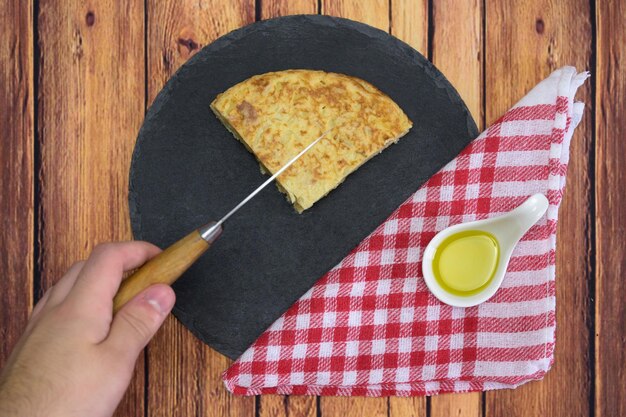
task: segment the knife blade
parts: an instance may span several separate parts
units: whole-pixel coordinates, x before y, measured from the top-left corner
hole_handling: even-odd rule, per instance
[[[261,191],[327,135],[333,129],[329,129],[322,134],[286,163],[277,171],[247,196],[243,200],[216,222],[212,221],[193,231],[167,248],[158,255],[151,259],[122,282],[113,301],[113,314],[117,313],[126,303],[146,288],[152,285],[161,283],[171,285],[221,236],[223,223],[238,211]]]

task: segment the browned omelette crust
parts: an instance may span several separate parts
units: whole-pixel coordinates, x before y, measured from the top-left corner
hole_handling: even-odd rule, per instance
[[[341,74],[309,70],[287,70],[254,76],[230,88],[215,99],[210,106],[226,126],[257,158],[266,171],[274,173],[324,132],[331,129],[325,137],[277,178],[279,189],[286,193],[298,212],[304,211],[337,186],[352,172],[391,143],[395,142],[411,128],[412,123],[396,103],[372,85],[360,79]]]

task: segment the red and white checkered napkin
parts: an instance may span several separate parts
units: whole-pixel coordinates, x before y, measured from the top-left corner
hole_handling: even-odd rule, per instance
[[[587,77],[587,73],[576,74],[575,68],[565,67],[554,72],[426,183],[338,265],[326,274],[257,340],[223,375],[227,388],[235,394],[253,395],[266,393],[331,395],[404,396],[510,388],[544,376],[553,360],[555,320],[555,246],[557,215],[564,185],[571,136],[582,115],[584,104],[573,102],[574,93]],[[427,289],[421,273],[422,251],[437,232],[453,224],[496,216],[514,208],[531,195],[538,192],[546,194],[550,202],[547,215],[526,234],[515,250],[501,289],[487,302],[472,308],[456,308],[440,303]]]

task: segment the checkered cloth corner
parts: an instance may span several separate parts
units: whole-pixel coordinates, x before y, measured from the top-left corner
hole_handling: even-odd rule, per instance
[[[543,377],[552,364],[555,339],[555,253],[557,214],[563,191],[572,132],[581,118],[584,104],[572,102],[575,92],[588,76],[569,66],[554,72],[428,181],[340,263],[325,275],[259,338],[223,375],[226,386],[234,394],[253,395],[271,393],[358,396],[410,396],[509,388]],[[545,193],[550,203],[548,212],[522,239],[515,250],[501,288],[490,300],[476,307],[458,308],[443,304],[428,292],[421,273],[422,251],[437,232],[453,224],[496,216],[513,209],[533,193]]]

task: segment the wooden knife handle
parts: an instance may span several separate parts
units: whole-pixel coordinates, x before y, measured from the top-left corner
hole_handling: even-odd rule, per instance
[[[142,291],[148,287],[155,284],[162,283],[170,285],[176,281],[211,245],[203,239],[198,231],[195,230],[188,235],[184,237],[150,260],[130,276],[123,281],[113,301],[113,314],[117,313],[121,307]]]

